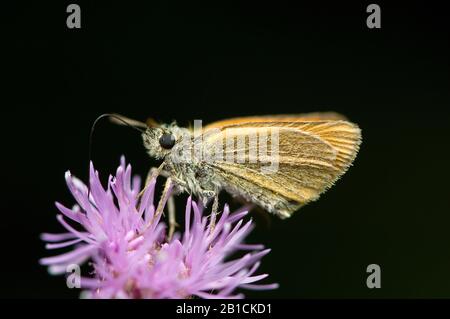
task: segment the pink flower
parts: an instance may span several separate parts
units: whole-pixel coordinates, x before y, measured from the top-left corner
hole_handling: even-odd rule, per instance
[[[90,171],[90,189],[78,179],[66,172],[66,183],[78,204],[70,209],[58,203],[55,204],[62,214],[56,217],[67,232],[60,234],[43,234],[42,239],[47,242],[46,249],[57,249],[67,247],[74,247],[71,251],[51,257],[41,259],[40,263],[49,267],[50,274],[64,274],[69,265],[83,263],[91,259],[94,270],[90,276],[81,278],[81,285],[85,290],[83,295],[90,298],[186,298],[194,296],[202,298],[239,298],[244,296],[235,292],[237,288],[252,289],[276,289],[278,284],[260,285],[256,283],[265,278],[267,274],[255,275],[260,263],[260,259],[270,251],[259,245],[247,245],[242,242],[252,229],[252,220],[244,222],[243,217],[248,213],[244,209],[231,214],[226,204],[212,231],[209,218],[203,215],[203,207],[189,198],[186,205],[184,234],[176,233],[169,241],[166,235],[166,225],[160,220],[161,214],[155,215],[154,195],[156,180],[152,180],[140,199],[140,178],[131,178],[131,165],[126,166],[123,157],[114,178],[110,175],[106,191],[101,184],[98,175],[91,162]],[[226,259],[232,254],[241,250],[249,251],[241,257],[231,260]],[[69,223],[79,224],[84,230],[78,230]],[[163,198],[164,204],[167,198]]]

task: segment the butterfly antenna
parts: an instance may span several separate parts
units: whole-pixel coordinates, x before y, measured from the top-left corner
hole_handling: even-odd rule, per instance
[[[90,131],[89,140],[89,166],[92,160],[92,151],[93,137],[96,126],[99,121],[105,118],[108,118],[113,119],[118,122],[134,129],[140,132],[140,133],[144,133],[146,129],[142,129],[136,126],[131,124],[123,118],[122,117],[115,114],[112,114],[106,113],[97,117],[93,123]],[[90,196],[90,186],[88,189],[88,199]]]
[[[105,118],[112,118],[117,121],[122,123],[123,124],[140,132],[140,133],[144,133],[146,131],[145,130],[131,124],[121,117],[117,115],[113,114],[106,113],[97,117],[93,123],[90,131],[89,142],[89,163],[91,162],[92,158],[92,152],[93,136],[97,123],[101,120]]]

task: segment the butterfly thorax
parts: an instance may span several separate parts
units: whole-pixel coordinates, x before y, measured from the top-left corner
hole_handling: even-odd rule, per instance
[[[174,124],[165,125],[155,128],[148,128],[142,136],[148,154],[155,159],[162,159],[164,162],[164,169],[182,192],[186,192],[195,196],[201,199],[205,202],[217,193],[219,186],[214,174],[207,162],[203,160],[202,153],[204,151],[201,144],[196,143],[191,130],[179,127]],[[172,148],[168,149],[164,149],[161,145],[160,140],[164,134],[173,136],[175,142]]]

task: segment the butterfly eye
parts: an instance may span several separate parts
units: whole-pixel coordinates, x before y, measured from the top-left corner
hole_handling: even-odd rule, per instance
[[[162,148],[167,149],[171,149],[175,144],[175,138],[172,134],[168,133],[165,133],[160,137],[159,142]]]

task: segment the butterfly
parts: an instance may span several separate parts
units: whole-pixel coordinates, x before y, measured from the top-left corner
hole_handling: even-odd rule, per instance
[[[165,189],[174,186],[181,191],[194,195],[201,199],[205,204],[214,198],[213,211],[217,208],[219,191],[224,190],[282,218],[287,218],[304,205],[316,200],[342,176],[352,164],[358,152],[361,142],[361,131],[357,124],[352,123],[340,114],[332,112],[292,115],[279,115],[240,117],[221,120],[202,127],[187,128],[178,126],[175,122],[168,124],[158,124],[152,120],[145,123],[127,118],[116,114],[111,115],[112,122],[129,125],[139,129],[147,152],[152,157],[163,162],[155,172],[169,178]]]

